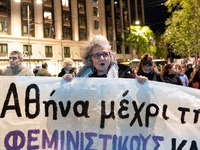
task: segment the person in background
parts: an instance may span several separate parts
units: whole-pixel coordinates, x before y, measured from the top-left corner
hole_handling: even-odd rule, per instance
[[[33,72],[35,76],[36,76],[36,75],[38,72],[40,68],[40,66],[36,66],[36,68],[34,68]]]
[[[10,67],[5,70],[2,75],[5,76],[34,76],[33,72],[27,68],[22,65],[23,57],[22,53],[18,51],[12,51],[10,54],[9,59]]]
[[[195,70],[191,73],[191,78],[189,80],[189,87],[196,88],[196,89],[200,89],[200,85],[199,87],[200,83],[200,68],[199,68]]]
[[[188,86],[189,80],[188,82],[188,78],[183,71],[183,68],[179,65],[177,65],[177,72],[181,81],[182,81],[183,86]]]
[[[169,83],[179,85],[183,85],[176,71],[175,65],[172,63],[168,63],[170,64],[165,65],[161,73],[161,75],[166,83]]]
[[[83,52],[84,52],[83,57],[85,66],[77,73],[77,77],[86,77],[105,78],[133,78],[133,77],[130,71],[132,69],[128,66],[122,65],[118,65],[115,59],[115,56],[111,49],[110,43],[109,42],[104,36],[100,35],[94,35],[88,43],[85,48]],[[140,84],[143,84],[147,79],[146,77],[136,76],[136,78]],[[71,81],[73,76],[69,74],[66,74],[62,77],[67,81]]]
[[[48,70],[48,64],[45,62],[42,63],[42,68],[38,70],[37,74],[35,75],[38,76],[53,76],[48,72],[47,68]]]
[[[193,69],[192,64],[188,64],[186,67],[186,69],[185,73],[188,78],[189,80],[190,78],[190,76],[193,71]]]
[[[138,68],[137,75],[141,75],[146,77],[150,80],[155,81],[164,82],[164,80],[159,73],[156,72],[153,66],[153,60],[151,56],[149,55],[151,54],[146,53],[142,55],[139,63]]]
[[[66,74],[73,74],[74,70],[73,66],[74,62],[72,59],[68,58],[63,62],[63,66],[62,64],[63,67],[61,71],[58,75],[58,77],[61,77]]]

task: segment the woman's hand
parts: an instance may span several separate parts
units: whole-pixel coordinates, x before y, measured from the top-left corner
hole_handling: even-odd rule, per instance
[[[141,85],[145,83],[148,79],[148,78],[144,76],[140,76],[136,75],[135,79],[137,79],[138,83],[142,84]]]
[[[64,80],[69,82],[72,81],[73,77],[75,77],[75,76],[74,72],[73,74],[66,74],[61,77],[64,79]]]

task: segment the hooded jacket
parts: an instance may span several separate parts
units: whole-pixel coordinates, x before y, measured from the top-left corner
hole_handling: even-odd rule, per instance
[[[189,83],[188,78],[182,71],[179,75],[179,77],[183,85],[184,86],[188,86]]]

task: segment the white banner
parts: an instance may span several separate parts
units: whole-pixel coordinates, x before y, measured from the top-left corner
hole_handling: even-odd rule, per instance
[[[196,150],[200,149],[200,90],[158,82],[147,81],[144,85],[139,85],[135,79],[108,79],[74,78],[72,82],[65,82],[62,78],[44,77],[1,77],[0,104],[0,149],[17,150],[41,150],[45,149],[52,150],[141,150]]]

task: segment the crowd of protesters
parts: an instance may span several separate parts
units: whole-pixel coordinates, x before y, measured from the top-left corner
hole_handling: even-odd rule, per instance
[[[63,67],[61,71],[57,77],[62,77],[67,81],[71,81],[73,77],[80,77],[113,78],[135,78],[141,84],[145,83],[147,79],[148,80],[168,83],[173,84],[200,89],[200,68],[193,68],[192,64],[188,64],[187,66],[183,66],[179,64],[175,64],[171,63],[166,64],[160,71],[154,63],[151,54],[146,53],[141,56],[140,61],[137,67],[133,68],[129,66],[118,64],[115,58],[115,54],[112,52],[110,44],[104,36],[100,35],[94,35],[91,39],[86,46],[84,50],[85,50],[83,54],[84,62],[85,66],[76,74],[76,67],[73,67],[74,63],[72,59],[68,58],[63,63]],[[48,71],[48,64],[45,62],[42,63],[42,68],[37,68],[32,71],[22,65],[23,57],[22,53],[18,51],[11,51],[9,59],[10,67],[5,70],[2,74],[4,76],[52,76]]]
[[[196,67],[193,67],[193,64],[181,65],[183,64],[175,64],[171,63],[165,64],[161,70],[157,68],[156,64],[153,63],[153,59],[151,55],[146,53],[147,54],[142,55],[138,66],[132,68],[133,72],[133,75],[139,75],[146,76],[148,79],[149,80],[162,82],[179,85],[182,86],[190,87],[198,89],[200,89],[200,66]]]

